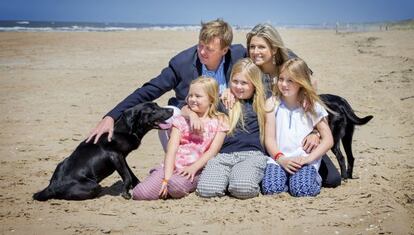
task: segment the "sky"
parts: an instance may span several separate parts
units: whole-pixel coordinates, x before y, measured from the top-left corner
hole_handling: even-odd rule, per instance
[[[195,0],[66,0],[0,0],[0,20],[59,21],[104,22],[167,24],[198,24],[202,21],[207,21],[218,18],[222,18],[234,25],[252,25],[262,22],[268,22],[274,24],[333,24],[337,22],[352,23],[359,23],[389,21],[395,21],[414,18],[414,0],[299,0],[295,1],[287,0],[236,0],[204,0],[200,1]]]

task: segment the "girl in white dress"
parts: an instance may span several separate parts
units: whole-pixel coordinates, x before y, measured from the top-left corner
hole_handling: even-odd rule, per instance
[[[266,149],[273,158],[268,160],[262,185],[262,190],[263,194],[274,194],[288,191],[292,196],[315,196],[320,193],[321,183],[321,178],[318,173],[321,157],[333,146],[333,138],[326,118],[328,114],[311,84],[310,75],[310,70],[304,61],[299,58],[295,58],[287,61],[282,66],[280,75],[273,89],[275,94],[266,101],[266,109],[271,111],[266,114],[265,133],[265,145]],[[316,126],[321,136],[321,143],[309,155],[304,151],[302,145],[302,141]]]

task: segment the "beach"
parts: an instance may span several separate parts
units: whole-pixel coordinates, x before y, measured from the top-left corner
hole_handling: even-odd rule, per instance
[[[101,183],[105,188],[102,196],[93,200],[79,201],[50,200],[46,202],[33,201],[32,194],[46,187],[57,164],[70,154],[105,114],[134,90],[161,72],[173,55],[197,43],[198,31],[142,30],[126,32],[0,32],[0,108],[2,112],[0,138],[0,234],[269,234],[414,234],[414,145],[414,119],[412,109],[414,105],[414,30],[401,30],[337,33],[333,30],[281,29],[280,33],[286,45],[307,62],[318,82],[318,92],[340,95],[348,100],[359,117],[370,115],[375,116],[368,124],[356,127],[353,143],[353,152],[355,157],[354,178],[335,188],[323,188],[318,196],[313,198],[295,198],[286,193],[243,200],[228,197],[204,199],[192,194],[180,200],[138,201],[126,200],[120,196],[121,178],[116,172]],[[139,179],[144,179],[150,169],[163,161],[163,151],[155,129],[146,135],[140,147],[128,156],[127,161]],[[233,42],[245,45],[245,31],[236,31]],[[163,106],[174,93],[169,91],[156,101]],[[329,151],[332,161],[338,166],[335,156]]]

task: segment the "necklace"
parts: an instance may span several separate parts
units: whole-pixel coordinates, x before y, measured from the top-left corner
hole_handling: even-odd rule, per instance
[[[273,77],[269,74],[265,74],[266,79],[267,81],[270,85],[274,85],[276,84],[278,79],[277,75],[273,76]]]

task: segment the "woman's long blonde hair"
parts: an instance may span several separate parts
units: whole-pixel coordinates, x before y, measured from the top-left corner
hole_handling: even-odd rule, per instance
[[[209,99],[210,103],[210,105],[209,110],[207,115],[211,118],[215,118],[223,115],[225,115],[217,110],[219,101],[219,89],[217,81],[214,78],[201,76],[191,82],[190,86],[194,84],[198,84],[202,85],[203,90],[205,91]],[[186,98],[186,102],[188,103],[188,95]]]
[[[281,74],[286,72],[291,80],[296,83],[300,86],[298,96],[299,102],[302,107],[305,103],[308,107],[308,111],[313,115],[315,115],[315,103],[317,102],[324,105],[317,94],[311,82],[311,71],[307,65],[305,61],[299,58],[290,59],[283,64],[281,68]],[[274,85],[275,96],[281,99],[281,93],[279,89],[277,84]]]
[[[253,108],[257,115],[259,125],[260,135],[260,142],[264,147],[264,137],[265,115],[265,96],[264,87],[262,81],[262,73],[259,67],[255,65],[253,61],[249,58],[245,58],[239,60],[233,67],[231,74],[231,82],[235,76],[235,75],[240,74],[245,78],[252,82],[255,89],[252,99],[253,99]],[[228,133],[229,135],[233,134],[238,125],[244,129],[244,118],[242,105],[240,100],[236,99],[236,101],[232,109],[229,110],[229,117],[230,129]]]

